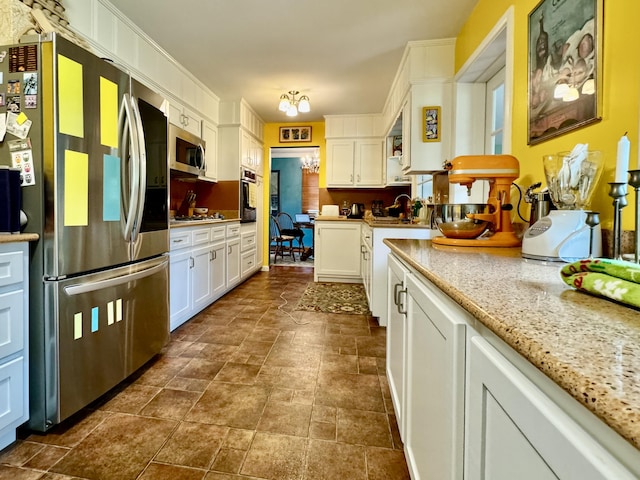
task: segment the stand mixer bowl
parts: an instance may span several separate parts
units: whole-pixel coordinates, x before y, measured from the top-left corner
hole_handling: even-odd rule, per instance
[[[435,224],[443,235],[448,238],[463,239],[474,239],[481,235],[489,226],[489,222],[485,221],[470,219],[466,217],[467,214],[482,213],[488,213],[490,209],[489,204],[472,204],[442,204],[434,205]]]
[[[583,155],[572,156],[572,152],[560,152],[556,154],[543,156],[543,163],[548,189],[553,203],[559,210],[577,210],[588,209],[593,194],[604,167],[602,152],[598,151],[588,151]]]

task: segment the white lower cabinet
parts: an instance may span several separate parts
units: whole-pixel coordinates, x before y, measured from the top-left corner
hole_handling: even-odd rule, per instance
[[[388,281],[387,371],[391,393],[410,473],[412,479],[519,480],[628,480],[640,478],[640,462],[637,451],[625,440],[463,309],[421,274],[391,254],[389,258]]]
[[[401,439],[406,443],[405,430],[406,419],[405,415],[406,407],[405,394],[406,350],[407,336],[406,308],[407,304],[406,297],[407,292],[406,285],[406,280],[409,270],[393,256],[389,256],[388,281],[388,295],[390,300],[388,304],[386,335],[386,372]]]
[[[469,343],[469,378],[467,398],[468,431],[467,448],[467,478],[471,480],[490,479],[494,480],[599,479],[623,480],[639,478],[624,467],[578,424],[485,339],[480,336],[473,336]]]
[[[314,281],[318,282],[329,281],[361,283],[361,257],[360,253],[361,237],[361,221],[337,220],[339,221],[316,221],[315,225],[314,252]]]
[[[405,451],[408,465],[413,478],[462,480],[463,476],[464,408],[464,362],[465,320],[449,313],[445,305],[440,305],[428,286],[409,275],[406,279],[407,296],[406,367]]]
[[[0,244],[0,449],[5,448],[16,440],[16,429],[29,419],[29,402],[28,378],[29,361],[28,340],[29,336],[28,329],[29,311],[28,307],[29,289],[28,243],[23,242]]]
[[[233,223],[173,229],[170,234],[170,331],[174,330],[234,287],[241,281],[240,272],[240,222]]]
[[[227,288],[231,288],[240,282],[241,276],[240,235],[240,223],[236,224],[231,224],[227,226],[227,239],[226,243],[227,251],[227,275],[226,279],[227,283]]]

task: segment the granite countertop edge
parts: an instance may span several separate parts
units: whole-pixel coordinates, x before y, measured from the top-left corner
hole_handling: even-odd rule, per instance
[[[429,240],[384,239],[386,245],[480,322],[633,445],[640,450],[640,312],[633,308],[575,291],[561,280],[558,272],[562,264],[542,264],[523,260],[519,248],[488,248],[473,250],[467,247],[434,247]]]
[[[224,224],[228,223],[239,222],[241,218],[229,218],[231,219],[215,220],[216,219],[208,220],[186,221],[170,221],[170,229],[201,226],[205,225]]]

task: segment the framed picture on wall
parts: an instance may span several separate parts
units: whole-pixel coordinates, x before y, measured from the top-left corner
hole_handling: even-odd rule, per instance
[[[422,108],[422,130],[423,142],[441,142],[441,133],[440,129],[441,121],[441,107],[437,106],[427,106]]]
[[[602,73],[602,24],[603,0],[575,0],[571,1],[543,0],[528,15],[528,144],[535,144],[600,120]]]
[[[312,138],[312,126],[289,126],[287,127],[280,127],[280,135],[279,140],[281,143],[296,142],[311,142]]]

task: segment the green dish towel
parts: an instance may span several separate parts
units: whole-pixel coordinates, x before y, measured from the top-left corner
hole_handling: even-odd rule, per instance
[[[625,261],[599,258],[576,261],[563,267],[560,272],[562,278],[564,282],[580,291],[584,291],[599,296],[608,298],[622,303],[640,308],[640,265]]]

